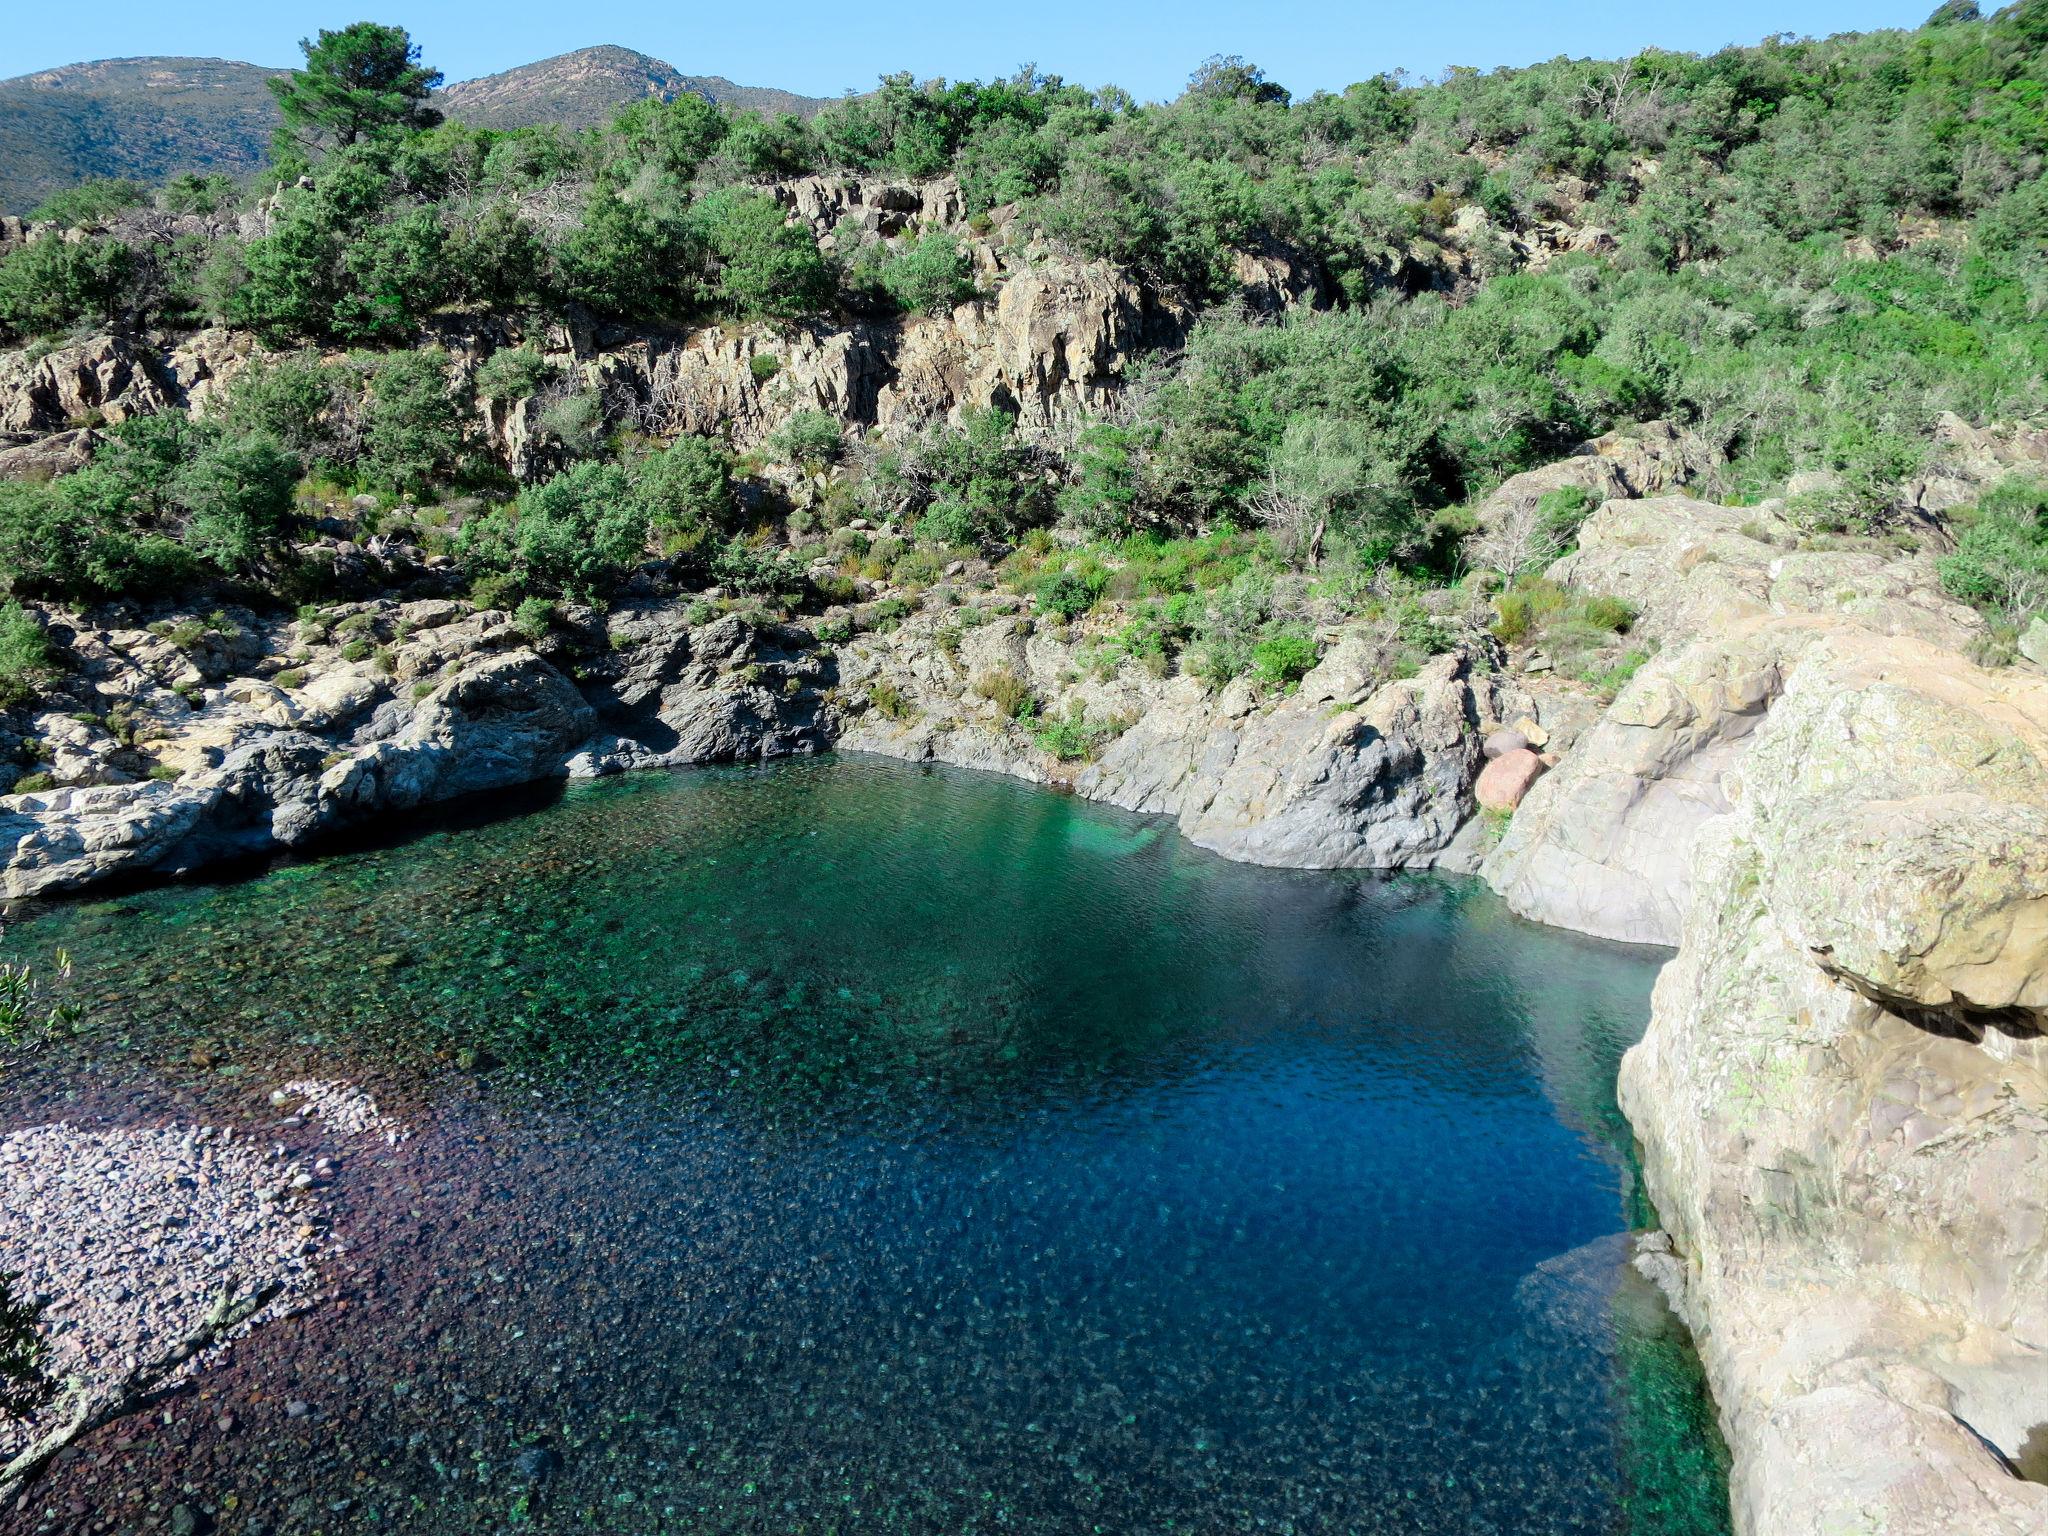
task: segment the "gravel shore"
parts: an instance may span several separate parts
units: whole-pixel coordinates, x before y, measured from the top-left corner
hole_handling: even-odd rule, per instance
[[[242,1290],[275,1279],[284,1292],[247,1327],[256,1327],[318,1298],[320,1262],[342,1246],[323,1209],[323,1197],[348,1160],[339,1145],[330,1155],[289,1152],[257,1128],[191,1124],[147,1127],[61,1122],[21,1130],[0,1139],[0,1270],[18,1275],[17,1293],[42,1300],[48,1372],[57,1381],[111,1382],[139,1363],[162,1355],[201,1324],[225,1285]],[[339,1137],[395,1141],[400,1134],[367,1096],[340,1083],[289,1083],[269,1096],[280,1131],[314,1124]],[[0,1422],[0,1459],[10,1456],[58,1418],[62,1393],[35,1423]],[[188,1373],[206,1368],[204,1355],[186,1367]]]

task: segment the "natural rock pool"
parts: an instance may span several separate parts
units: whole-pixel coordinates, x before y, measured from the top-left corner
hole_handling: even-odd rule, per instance
[[[1643,1026],[1656,957],[1522,924],[1474,883],[1253,869],[1200,853],[1158,824],[997,778],[843,758],[574,785],[539,809],[227,883],[167,888],[31,914],[7,932],[16,956],[69,947],[86,1025],[4,1082],[0,1133],[48,1124],[242,1123],[294,1159],[335,1158],[319,1200],[324,1299],[256,1333],[162,1413],[100,1433],[33,1491],[19,1528],[142,1530],[177,1518],[226,1531],[1111,1532],[1695,1533],[1725,1531],[1725,1473],[1690,1348],[1624,1263],[1621,1233],[1644,1218],[1613,1089],[1617,1058]],[[272,1089],[308,1079],[368,1089],[402,1139],[272,1107]]]

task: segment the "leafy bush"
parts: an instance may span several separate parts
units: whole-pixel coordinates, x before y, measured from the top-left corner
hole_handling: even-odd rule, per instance
[[[133,251],[125,243],[100,237],[79,242],[45,238],[19,247],[0,259],[0,328],[25,336],[57,332],[82,320],[109,325],[131,304],[137,265]]]
[[[780,204],[751,189],[721,188],[706,195],[690,209],[687,223],[707,253],[712,273],[708,294],[727,312],[740,318],[765,317],[793,319],[829,308],[834,290],[833,275],[807,228],[787,224]]]
[[[893,720],[904,721],[915,718],[919,711],[894,683],[883,680],[869,684],[866,693],[869,704],[885,716]]]
[[[1070,623],[1093,608],[1100,594],[1100,587],[1074,571],[1062,570],[1048,575],[1040,581],[1035,595],[1040,608]]]
[[[345,422],[356,393],[356,381],[348,369],[323,362],[317,353],[308,351],[254,359],[236,377],[208,414],[230,434],[260,434],[311,460],[341,457]]]
[[[1122,733],[1124,726],[1114,723],[1087,720],[1082,702],[1075,700],[1064,717],[1047,717],[1034,728],[1033,734],[1040,747],[1060,761],[1091,760],[1102,746]]]
[[[1957,514],[1962,526],[1955,551],[1939,560],[1942,585],[1953,595],[1986,608],[2016,625],[2048,609],[2048,483],[2018,477],[2006,480],[1982,497],[1973,512]]]
[[[1633,606],[1622,600],[1604,595],[1596,595],[1585,598],[1578,609],[1585,622],[1596,628],[1616,633],[1626,633],[1639,617]]]
[[[1037,450],[1017,437],[1015,415],[998,409],[963,408],[959,427],[937,427],[885,459],[881,476],[884,486],[916,515],[919,537],[938,544],[995,551],[1048,521],[1054,507]]]
[[[29,702],[54,673],[50,641],[40,621],[17,602],[10,601],[0,605],[0,708],[13,708]]]
[[[53,193],[29,214],[31,221],[52,221],[67,227],[88,227],[104,223],[126,210],[146,206],[150,195],[138,182],[124,179],[94,179]]]
[[[915,242],[893,253],[879,270],[879,284],[900,308],[915,314],[932,315],[945,314],[974,295],[971,263],[953,236],[936,230],[919,236]]]
[[[1275,686],[1291,686],[1315,667],[1319,657],[1313,638],[1299,632],[1284,630],[1259,639],[1251,648],[1252,673],[1262,682]]]
[[[785,462],[800,465],[815,471],[837,462],[844,452],[843,432],[838,419],[825,412],[814,409],[795,412],[769,440],[769,450]]]
[[[554,368],[537,350],[527,344],[512,348],[503,348],[493,353],[478,366],[473,380],[478,399],[495,402],[509,402],[533,396],[554,377]]]
[[[370,486],[405,494],[422,494],[454,471],[463,450],[466,424],[463,411],[450,388],[446,354],[436,347],[419,351],[394,353],[370,364],[358,471]]]
[[[1038,713],[1039,701],[1029,686],[1008,668],[999,668],[977,678],[972,687],[976,695],[995,704],[1004,716],[1014,720],[1027,720]]]
[[[288,522],[299,468],[297,459],[261,433],[236,437],[175,412],[125,422],[108,437],[87,467],[49,484],[0,483],[0,573],[13,588],[73,598],[166,591],[207,568],[219,574],[246,575]]]
[[[685,436],[632,465],[633,495],[669,554],[696,548],[710,535],[731,529],[735,512],[732,485],[732,457],[724,445],[707,438]]]
[[[463,527],[457,547],[476,573],[491,582],[490,594],[517,593],[530,597],[563,597],[582,602],[598,601],[645,558],[648,540],[648,514],[634,499],[625,471],[614,465],[584,461],[521,493],[514,507],[499,507]]]
[[[514,624],[530,642],[537,643],[548,635],[555,619],[556,607],[550,599],[530,596],[519,603],[514,614]]]
[[[606,422],[603,400],[594,390],[581,390],[556,396],[538,413],[537,424],[543,434],[553,439],[569,457],[587,458],[602,456],[605,450]]]

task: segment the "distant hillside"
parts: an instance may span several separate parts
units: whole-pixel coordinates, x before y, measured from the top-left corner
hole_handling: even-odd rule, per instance
[[[575,128],[598,125],[629,104],[648,97],[669,100],[690,92],[714,102],[773,115],[789,112],[808,117],[826,102],[771,88],[740,86],[724,78],[684,75],[665,62],[620,46],[606,45],[578,50],[500,73],[452,85],[440,94],[440,104],[450,117],[482,127],[509,128],[552,122]]]
[[[144,57],[77,64],[0,81],[0,212],[25,213],[54,191],[98,177],[127,177],[150,184],[187,170],[243,174],[264,165],[278,114],[265,80],[282,71],[219,59]],[[439,98],[448,115],[479,126],[508,127],[554,122],[579,128],[603,122],[624,105],[651,96],[666,100],[691,91],[718,103],[770,113],[814,113],[824,101],[769,88],[739,86],[724,78],[683,75],[664,62],[622,47],[601,45],[449,87]]]
[[[264,80],[279,72],[245,63],[214,59],[149,57],[76,64],[0,82],[0,211],[23,213],[56,190],[96,177],[128,177],[151,183],[184,169],[242,174],[263,164],[277,113]]]

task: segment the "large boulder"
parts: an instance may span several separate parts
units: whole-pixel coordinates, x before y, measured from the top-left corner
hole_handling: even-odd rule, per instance
[[[804,633],[784,626],[758,626],[733,613],[693,630],[673,606],[639,605],[616,612],[610,624],[611,657],[587,670],[586,681],[602,732],[570,765],[577,774],[607,773],[633,768],[767,759],[822,750],[835,718],[821,696],[829,669]]]
[[[1982,618],[1944,595],[1932,560],[1923,555],[1791,548],[1792,532],[1769,508],[1728,509],[1685,497],[1608,503],[1582,529],[1580,549],[1550,569],[1559,582],[1629,602],[1639,613],[1632,633],[1666,648],[1641,668],[1575,752],[1530,791],[1485,867],[1487,876],[1518,913],[1632,943],[1676,944],[1689,903],[1693,842],[1704,825],[1732,808],[1727,782],[1782,687],[1785,670],[1815,641],[1837,634],[1918,639],[1957,652],[1984,634]]]

